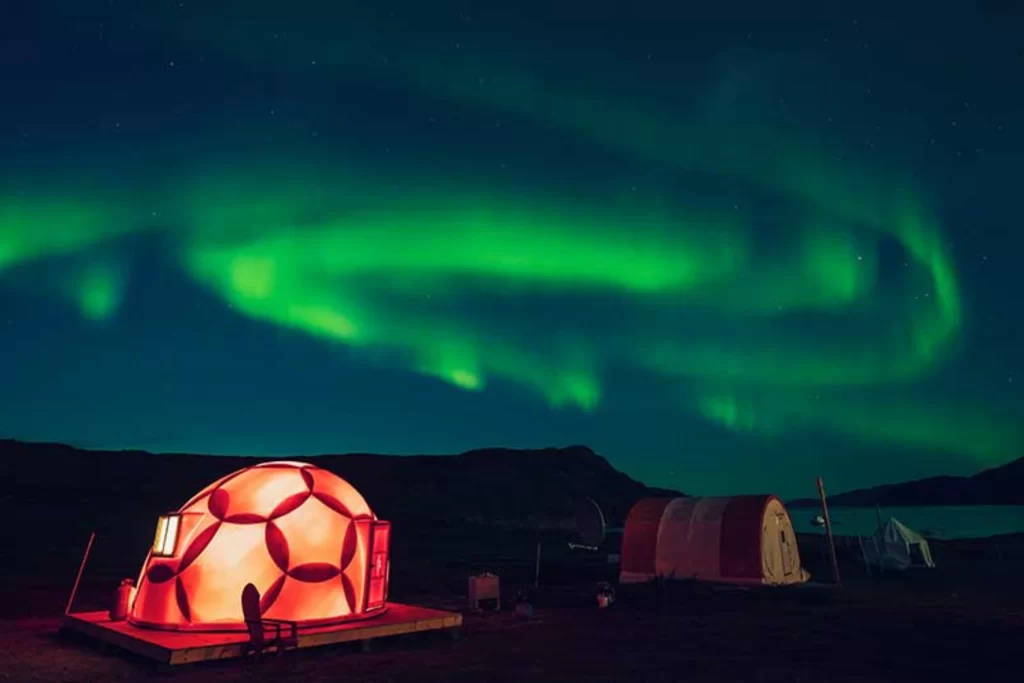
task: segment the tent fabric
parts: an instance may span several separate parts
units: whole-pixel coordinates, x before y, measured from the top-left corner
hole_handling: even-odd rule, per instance
[[[661,520],[666,508],[673,499],[667,498],[647,498],[636,503],[630,512],[627,523],[632,533],[623,533],[622,540],[621,559],[623,571],[633,571],[646,575],[654,572],[658,547],[657,543]],[[629,563],[632,569],[625,569]]]
[[[657,560],[654,570],[655,575],[684,577],[719,575],[723,556],[719,551],[717,530],[721,525],[728,499],[718,498],[675,498],[669,503],[659,525],[657,540]]]
[[[767,498],[756,496],[744,496],[731,499],[725,506],[721,525],[726,533],[719,533],[721,553],[721,567],[720,572],[722,576],[754,578],[762,576],[762,550],[760,541],[762,536],[762,523],[765,519]]]
[[[880,530],[870,537],[859,539],[866,564],[883,568],[903,570],[913,567],[935,567],[927,539],[894,518],[890,518]]]
[[[231,473],[203,489],[178,510],[181,525],[169,557],[151,550],[143,565],[127,620],[133,625],[157,629],[199,631],[245,631],[240,598],[245,584],[253,583],[261,594],[262,617],[294,621],[304,626],[325,625],[374,615],[384,610],[390,565],[388,559],[389,523],[378,520],[357,490],[331,472],[302,462],[266,462]]]
[[[628,515],[624,529],[620,573],[620,583],[645,582],[658,577],[746,584],[788,584],[806,581],[810,576],[801,567],[795,534],[788,514],[778,497],[766,495],[710,498],[689,497],[644,499],[636,503]]]

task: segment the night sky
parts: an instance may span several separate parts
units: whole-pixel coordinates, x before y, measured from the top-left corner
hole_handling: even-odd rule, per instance
[[[563,1],[354,3],[280,0],[161,2],[43,1],[5,6],[0,42],[0,436],[109,448],[272,455],[330,452],[449,453],[485,446],[537,447],[585,443],[645,482],[705,494],[772,491],[785,496],[810,494],[820,473],[832,491],[938,473],[968,473],[1024,455],[1021,161],[1024,156],[1024,5],[1015,2],[933,3]]]

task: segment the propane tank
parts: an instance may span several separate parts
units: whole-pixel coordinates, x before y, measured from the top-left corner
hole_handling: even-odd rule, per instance
[[[132,595],[134,591],[134,581],[130,578],[126,578],[121,581],[119,587],[114,591],[113,603],[109,612],[110,621],[121,621],[126,620]]]

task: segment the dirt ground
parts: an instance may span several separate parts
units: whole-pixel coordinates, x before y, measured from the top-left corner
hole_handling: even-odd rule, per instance
[[[843,588],[817,584],[791,589],[724,590],[681,584],[657,595],[648,586],[623,593],[610,609],[599,610],[593,597],[594,582],[608,569],[547,562],[544,584],[532,597],[536,610],[532,619],[516,618],[508,605],[499,613],[466,614],[462,638],[454,641],[436,633],[376,642],[369,653],[350,646],[295,652],[256,661],[223,661],[160,672],[145,661],[58,632],[67,587],[43,581],[6,584],[0,614],[0,681],[65,683],[75,681],[324,681],[805,681],[817,683],[856,681],[1019,681],[1020,646],[1024,643],[1024,595],[1016,588],[1021,567],[1012,559],[1016,541],[998,547],[1007,574],[992,573],[985,562],[988,545],[937,546],[932,551],[949,569],[920,576],[866,577],[850,549],[840,545]],[[494,557],[455,562],[450,549],[433,558],[421,553],[418,564],[396,573],[394,599],[443,608],[462,609],[465,576],[484,567],[501,572],[506,600],[531,581],[529,563]],[[76,603],[80,608],[101,607],[117,576],[88,576]],[[817,538],[801,538],[801,551],[817,580],[829,579]]]
[[[438,635],[380,641],[369,654],[345,647],[293,653],[252,662],[224,661],[160,673],[146,662],[59,634],[57,619],[25,620],[3,623],[0,638],[5,661],[0,681],[78,681],[307,681],[670,681],[1004,681],[1019,680],[1019,651],[1024,624],[1021,612],[947,604],[886,606],[885,601],[811,588],[796,596],[777,593],[710,594],[661,601],[660,607],[645,599],[621,600],[605,611],[590,605],[538,607],[533,619],[522,619],[509,612],[467,616],[463,637],[455,642]]]

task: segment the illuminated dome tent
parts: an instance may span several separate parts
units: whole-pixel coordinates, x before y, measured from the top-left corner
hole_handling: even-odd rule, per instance
[[[205,631],[245,630],[241,607],[242,589],[252,582],[261,593],[260,608],[263,617],[297,622],[301,626],[323,626],[384,613],[389,571],[388,551],[390,523],[378,520],[357,490],[341,478],[316,466],[295,462],[266,462],[231,473],[202,490],[175,513],[160,517],[154,544],[144,563],[128,618],[133,625],[154,629]]]
[[[780,500],[771,494],[746,496],[707,498],[691,497],[642,499],[633,506],[626,520],[622,543],[620,573],[620,583],[642,583],[658,577],[738,584],[760,584],[775,585],[801,583],[808,580],[809,574],[802,568],[794,530],[788,513]]]

